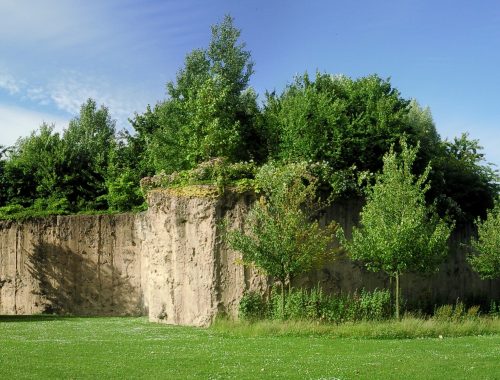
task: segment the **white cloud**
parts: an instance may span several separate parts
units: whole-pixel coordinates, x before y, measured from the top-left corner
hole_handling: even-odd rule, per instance
[[[27,88],[26,93],[27,98],[31,100],[36,102],[41,105],[48,105],[50,104],[50,100],[49,96],[46,91],[43,87],[30,87],[32,88]]]
[[[114,86],[107,78],[84,75],[76,71],[67,70],[58,73],[57,79],[53,79],[42,85],[32,85],[23,80],[14,77],[7,72],[0,72],[0,88],[6,89],[12,98],[27,104],[36,104],[37,108],[51,109],[55,112],[62,111],[72,118],[78,115],[82,104],[90,98],[94,99],[98,104],[108,107],[111,115],[117,122],[119,128],[129,128],[128,119],[136,112],[143,112],[151,99],[151,94],[140,88],[132,86]],[[0,115],[2,134],[9,133],[3,131],[2,125],[13,124],[13,118]],[[31,119],[23,112],[14,113],[25,121]],[[14,115],[13,109],[20,110],[23,108],[10,107],[6,115]],[[40,115],[50,115],[50,110],[49,113],[30,114],[36,117]],[[41,122],[33,123],[31,129],[36,128]],[[4,106],[2,112],[7,111]]]
[[[18,138],[28,136],[32,131],[37,129],[44,122],[48,124],[55,124],[55,130],[61,132],[68,124],[68,120],[59,116],[47,113],[37,112],[25,109],[21,107],[14,106],[0,105],[0,145],[9,146],[14,144]]]
[[[11,95],[13,95],[20,92],[21,88],[21,83],[17,82],[13,76],[8,73],[4,72],[0,72],[0,89],[4,89],[5,90]]]
[[[136,88],[130,87],[114,86],[104,78],[91,77],[72,71],[67,71],[56,81],[49,84],[45,92],[57,108],[75,116],[79,113],[81,105],[89,98],[94,99],[98,105],[102,104],[109,108],[110,113],[117,121],[119,127],[126,127],[128,118],[135,112],[143,112],[151,96]]]

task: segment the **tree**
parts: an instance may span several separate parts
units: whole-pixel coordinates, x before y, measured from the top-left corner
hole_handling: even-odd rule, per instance
[[[298,77],[281,95],[268,94],[264,114],[265,123],[270,140],[272,156],[276,159],[326,161],[334,171],[343,170],[355,165],[360,172],[366,170],[377,172],[382,166],[381,156],[404,134],[413,135],[412,128],[407,117],[409,104],[389,82],[373,75],[354,80],[348,77],[317,73],[313,81],[307,74]]]
[[[281,284],[282,311],[284,312],[285,292],[285,284],[289,286],[294,277],[311,269],[326,259],[331,258],[334,251],[332,244],[337,225],[333,222],[323,228],[319,224],[313,217],[314,213],[313,201],[316,199],[317,179],[309,174],[306,162],[280,166],[269,164],[264,165],[256,176],[256,180],[262,196],[253,205],[245,221],[244,232],[232,231],[228,234],[230,246],[234,249],[241,252],[244,263],[255,265]]]
[[[66,174],[63,181],[68,190],[68,199],[77,210],[94,209],[107,209],[105,198],[107,191],[106,182],[110,153],[116,147],[115,134],[115,121],[111,119],[108,108],[104,106],[98,108],[95,100],[89,99],[81,107],[79,116],[71,120],[68,127],[63,133],[64,153],[66,166],[65,170]]]
[[[136,117],[136,122],[132,125],[137,128],[138,134],[148,146],[148,160],[157,172],[163,170],[169,173],[179,170],[191,169],[199,163],[214,157],[226,157],[232,162],[250,159],[260,160],[262,154],[259,116],[260,112],[257,105],[257,94],[247,86],[253,71],[253,64],[250,53],[239,40],[241,32],[233,26],[233,19],[227,15],[222,22],[212,27],[212,37],[207,49],[195,49],[186,57],[184,66],[178,73],[175,81],[167,83],[168,98],[147,111],[145,115]]]
[[[19,139],[12,149],[8,159],[5,163],[4,184],[4,191],[10,204],[16,204],[28,207],[37,202],[41,208],[47,209],[51,203],[59,203],[65,196],[62,180],[64,175],[63,168],[65,161],[63,150],[63,144],[59,134],[54,132],[54,126],[42,124],[37,131],[32,132],[30,136]]]
[[[89,99],[81,108],[80,115],[69,122],[69,127],[61,134],[54,132],[54,127],[43,124],[28,137],[19,139],[4,164],[3,177],[4,195],[7,199],[6,203],[26,208],[33,208],[39,211],[64,212],[76,212],[86,209],[107,209],[105,198],[107,192],[106,183],[110,153],[115,148],[115,135],[114,124],[109,115],[107,108],[103,107],[98,108],[93,100]]]
[[[479,274],[482,279],[493,279],[500,278],[500,201],[497,200],[493,209],[489,210],[487,214],[487,218],[482,222],[478,217],[476,224],[478,231],[478,237],[471,242],[472,249],[472,253],[468,258],[468,260],[474,270]]]
[[[117,211],[126,211],[144,208],[144,199],[140,185],[140,180],[145,177],[154,174],[147,168],[147,162],[143,160],[145,147],[140,143],[140,139],[131,135],[126,131],[122,131],[119,135],[115,148],[110,151],[106,181],[107,191],[106,198],[109,209]]]
[[[0,187],[3,191],[0,191],[0,207],[4,206],[7,200],[6,188],[5,167],[6,161],[4,158],[7,154],[9,150],[9,148],[2,145],[0,145]]]
[[[418,177],[412,174],[412,167],[416,157],[418,148],[410,148],[404,139],[400,141],[402,151],[399,157],[394,151],[393,146],[383,159],[383,169],[376,179],[376,183],[367,189],[367,200],[360,215],[360,226],[353,228],[351,241],[342,240],[352,259],[362,261],[369,271],[382,271],[395,280],[395,295],[396,315],[399,319],[400,276],[411,271],[420,272],[435,270],[447,253],[447,241],[453,227],[437,216],[432,207],[426,206],[425,195],[430,186],[426,181],[430,170],[430,166]]]
[[[472,222],[478,217],[485,219],[487,210],[493,208],[495,199],[500,188],[499,176],[497,171],[492,168],[491,164],[487,164],[478,140],[472,139],[465,133],[451,141],[446,140],[441,143],[441,152],[433,158],[433,170],[431,174],[432,183],[431,196],[438,200],[438,206],[442,213],[448,212],[459,222]]]

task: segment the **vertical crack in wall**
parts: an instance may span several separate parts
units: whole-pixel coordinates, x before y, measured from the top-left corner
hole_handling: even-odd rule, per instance
[[[18,273],[18,255],[19,239],[20,227],[18,223],[16,223],[16,232],[15,253],[15,261],[14,282],[14,313],[17,314],[17,296],[18,278],[19,274]]]
[[[98,221],[98,234],[97,245],[97,275],[98,287],[97,298],[98,306],[102,304],[101,296],[102,298],[102,282],[101,269],[102,265],[101,260],[102,241],[101,220],[101,215],[99,215],[98,217],[97,215]]]

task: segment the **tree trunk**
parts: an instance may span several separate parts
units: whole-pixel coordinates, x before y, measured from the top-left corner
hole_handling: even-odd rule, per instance
[[[282,316],[282,320],[286,319],[285,318],[285,282],[283,279],[281,282],[282,285],[281,290],[281,298]]]
[[[400,318],[400,308],[399,301],[400,299],[399,290],[400,285],[399,284],[399,274],[397,271],[395,274],[395,307],[396,319],[399,320]]]

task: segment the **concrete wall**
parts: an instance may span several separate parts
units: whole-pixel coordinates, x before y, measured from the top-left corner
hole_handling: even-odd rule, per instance
[[[0,314],[30,314],[46,312],[81,315],[139,315],[144,313],[141,279],[141,242],[137,237],[135,225],[137,216],[124,214],[125,215],[79,216],[61,216],[39,219],[23,222],[0,222]]]
[[[264,291],[267,279],[238,264],[239,255],[228,248],[222,238],[221,221],[226,220],[230,229],[241,227],[246,213],[253,199],[251,195],[239,195],[229,192],[220,198],[213,192],[200,196],[195,193],[180,193],[164,190],[156,190],[149,193],[149,208],[146,213],[96,216],[60,216],[21,222],[0,222],[0,314],[30,314],[44,312],[79,315],[149,315],[150,321],[200,326],[209,324],[219,313],[236,316],[239,301],[245,289]],[[500,299],[500,281],[482,281],[465,264],[465,251],[461,243],[467,240],[473,231],[463,227],[451,237],[451,254],[437,274],[429,276],[406,275],[402,279],[403,295],[415,306],[429,309],[436,303],[452,303],[458,298],[466,301],[479,302],[489,299]],[[390,286],[388,279],[380,274],[369,273],[359,264],[342,257],[336,261],[297,280],[297,285],[313,286],[319,284],[328,292],[351,292],[363,288],[371,289]],[[331,208],[321,217],[321,222],[335,220],[342,224],[348,234],[357,220],[361,205],[360,201],[351,201]]]
[[[143,244],[143,255],[147,256],[150,268],[148,281],[149,317],[152,321],[176,324],[207,325],[220,313],[236,315],[239,300],[245,288],[262,291],[265,287],[265,279],[237,263],[239,256],[227,248],[221,238],[220,223],[227,217],[230,228],[240,225],[249,201],[248,197],[228,193],[222,197],[193,197],[180,195],[165,191],[153,191],[149,195],[148,225]]]
[[[500,300],[500,280],[481,280],[466,262],[467,250],[467,244],[474,232],[471,225],[460,225],[452,234],[449,241],[449,254],[437,272],[426,274],[406,274],[401,277],[402,296],[406,301],[408,306],[432,312],[435,304],[455,303],[459,299],[470,304],[481,304],[486,305],[491,299]],[[307,275],[297,281],[299,285],[312,286],[319,284],[328,292],[352,292],[364,288],[369,290],[392,287],[388,277],[382,273],[373,273],[366,270],[361,263],[352,262],[344,255],[340,255],[337,260],[326,266]],[[361,201],[352,200],[330,207],[320,219],[322,223],[334,220],[341,224],[349,238],[352,231],[352,227],[358,223],[359,215],[362,205]]]

